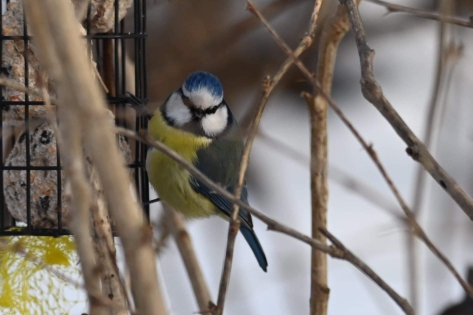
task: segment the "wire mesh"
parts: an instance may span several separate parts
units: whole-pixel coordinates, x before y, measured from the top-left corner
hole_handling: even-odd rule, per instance
[[[5,136],[5,130],[9,128],[2,119],[0,125],[2,132],[0,139],[0,156],[2,156],[0,178],[1,193],[0,208],[0,235],[29,235],[56,236],[70,234],[63,223],[62,216],[63,199],[61,186],[65,183],[61,169],[59,146],[56,152],[56,165],[41,166],[32,165],[31,148],[31,128],[30,106],[37,105],[44,106],[42,101],[32,100],[26,93],[23,100],[7,100],[4,96],[4,88],[0,88],[0,106],[3,112],[7,110],[12,106],[24,106],[24,138],[20,137],[9,139]],[[114,0],[114,24],[112,29],[106,33],[92,33],[91,28],[91,10],[90,5],[83,25],[86,30],[90,51],[97,65],[97,69],[104,83],[108,90],[107,101],[115,115],[116,124],[129,128],[142,129],[147,128],[147,117],[132,115],[134,121],[130,121],[130,113],[126,105],[129,98],[127,92],[131,92],[144,103],[147,103],[146,51],[146,0],[133,0],[132,9],[127,14],[126,19],[119,20],[120,2],[130,0]],[[31,173],[36,171],[52,172],[56,177],[57,186],[56,207],[57,219],[55,226],[46,228],[40,228],[32,224],[32,185],[36,185],[31,179]],[[26,196],[25,209],[19,210],[26,212],[26,219],[21,222],[15,219],[10,213],[5,200],[5,174],[8,171],[26,172],[26,179],[24,186]],[[133,162],[129,166],[133,171],[136,189],[140,199],[144,204],[149,200],[149,188],[147,174],[145,168],[145,162],[147,149],[145,145],[129,140],[128,144],[132,150]],[[0,19],[0,41],[2,49],[0,49],[0,61],[3,66],[5,42],[23,40],[25,52],[31,39],[28,33],[25,18],[23,22],[23,33],[22,37],[4,35],[3,19]],[[5,161],[9,153],[7,148],[12,146],[19,141],[25,141],[25,165],[7,165]],[[28,88],[29,80],[29,58],[24,53],[24,83]],[[127,72],[127,55],[134,63],[134,82],[127,82],[128,77],[132,77]],[[3,15],[10,0],[0,0],[0,11]],[[127,91],[131,83],[134,83],[134,91]],[[145,205],[145,211],[149,217],[149,206]],[[10,70],[2,67],[1,72]]]

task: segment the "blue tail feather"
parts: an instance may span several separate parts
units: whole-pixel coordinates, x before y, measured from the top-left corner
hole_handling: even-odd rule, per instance
[[[265,272],[267,271],[267,267],[268,265],[266,257],[262,247],[256,235],[252,229],[246,226],[242,225],[240,228],[241,233],[242,233],[252,250],[260,266]]]

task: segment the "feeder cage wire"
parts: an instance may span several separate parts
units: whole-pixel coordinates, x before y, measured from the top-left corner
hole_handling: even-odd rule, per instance
[[[12,128],[7,126],[3,118],[0,122],[2,133],[0,140],[0,156],[2,156],[0,186],[2,192],[0,203],[0,236],[17,235],[56,236],[71,234],[64,225],[61,210],[63,205],[61,185],[66,184],[63,177],[58,146],[57,155],[57,163],[53,166],[31,166],[31,154],[30,139],[32,120],[29,113],[30,105],[44,105],[43,101],[31,101],[31,96],[24,94],[24,101],[14,100],[5,100],[3,86],[0,90],[0,105],[3,113],[12,106],[24,106],[25,155],[26,166],[12,166],[5,163],[6,155],[7,140],[4,136],[6,128]],[[134,91],[130,91],[145,105],[147,102],[146,43],[146,0],[114,0],[114,17],[113,26],[107,33],[99,33],[93,32],[91,9],[90,5],[83,25],[87,32],[87,37],[90,51],[97,65],[97,69],[109,91],[106,98],[110,108],[115,110],[115,121],[117,125],[138,130],[147,128],[147,117],[132,115],[132,121],[123,114],[127,109],[129,96],[127,89],[126,60],[127,50],[134,63]],[[57,222],[56,227],[40,228],[33,225],[31,217],[32,205],[32,184],[30,176],[32,171],[53,172],[57,177]],[[26,209],[22,209],[26,214],[26,222],[19,222],[12,217],[5,201],[4,178],[7,171],[21,171],[26,172],[26,180],[24,188],[26,192]],[[149,200],[149,187],[145,164],[147,148],[144,144],[130,140],[126,140],[130,146],[133,161],[129,166],[133,175],[139,199],[146,205]],[[0,19],[0,27],[2,31],[0,35],[0,61],[4,61],[4,42],[22,40],[26,48],[31,39],[27,32],[26,16],[23,21],[23,36],[5,36],[3,19]],[[131,7],[125,18],[119,19],[121,4],[126,1]],[[29,60],[23,54],[25,83],[28,88]],[[0,12],[4,14],[11,0],[0,0]],[[149,206],[145,205],[144,209],[149,218]],[[16,139],[8,139],[14,144]],[[8,70],[1,68],[2,73]]]

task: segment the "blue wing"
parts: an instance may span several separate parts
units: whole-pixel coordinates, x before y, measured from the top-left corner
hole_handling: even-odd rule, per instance
[[[223,137],[213,140],[209,146],[198,151],[195,166],[212,180],[222,186],[233,194],[238,177],[238,173],[243,147],[242,141],[231,126],[235,127],[235,121],[230,111],[228,124],[230,127]],[[265,272],[267,269],[267,261],[261,245],[253,230],[253,226],[251,214],[241,208],[238,215],[241,222],[240,230],[250,246],[256,257],[259,264]],[[233,209],[233,204],[225,198],[209,188],[198,180],[191,176],[190,183],[193,189],[198,193],[204,196],[217,206],[225,216],[230,217]],[[245,184],[242,191],[241,200],[248,204],[248,192]]]
[[[268,264],[264,251],[254,231],[251,216],[247,211],[240,209],[239,212],[239,218],[241,222],[240,230],[253,252],[261,268],[266,272]],[[194,190],[207,198],[215,204],[226,216],[231,217],[233,207],[232,203],[214,191],[210,190],[207,186],[193,177],[191,177],[190,182]],[[242,191],[241,200],[248,204],[246,184]],[[233,190],[227,189],[228,191],[233,193]]]

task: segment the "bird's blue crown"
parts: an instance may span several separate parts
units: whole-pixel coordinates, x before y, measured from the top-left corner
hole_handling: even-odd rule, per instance
[[[222,85],[220,81],[217,77],[210,73],[202,71],[198,71],[189,75],[184,84],[184,88],[191,93],[200,90],[204,89],[208,91],[213,97],[218,98],[223,97],[223,89]]]

